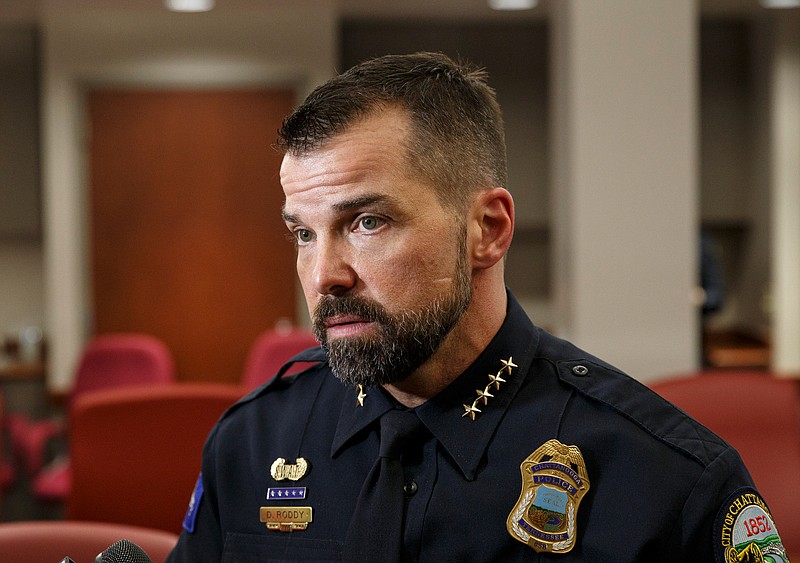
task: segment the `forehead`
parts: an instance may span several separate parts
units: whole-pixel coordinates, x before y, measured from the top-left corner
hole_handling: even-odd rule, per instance
[[[329,140],[318,149],[302,155],[289,154],[284,157],[281,168],[281,181],[286,198],[286,208],[291,209],[298,205],[323,202],[334,206],[337,198],[352,197],[364,192],[386,194],[397,200],[410,197],[426,197],[433,194],[433,190],[416,175],[408,164],[406,142],[410,129],[409,119],[403,110],[391,108],[371,115],[353,125],[345,131]],[[422,195],[421,190],[430,193]]]
[[[321,147],[302,154],[287,154],[283,160],[280,173],[282,185],[287,192],[300,187],[296,184],[316,179],[318,182],[336,181],[340,176],[358,172],[368,167],[381,168],[395,168],[403,159],[409,128],[408,117],[398,110],[390,109],[369,116],[348,127],[345,131],[325,141]]]

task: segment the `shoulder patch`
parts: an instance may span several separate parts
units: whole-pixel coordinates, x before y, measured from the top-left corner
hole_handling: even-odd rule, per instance
[[[204,490],[202,475],[200,472],[195,487],[190,499],[186,514],[183,521],[183,529],[190,534],[194,533],[196,520],[200,503],[202,499]]]
[[[730,495],[721,506],[714,523],[713,540],[716,563],[754,562],[787,563],[789,560],[768,507],[757,491],[750,487],[739,489]]]

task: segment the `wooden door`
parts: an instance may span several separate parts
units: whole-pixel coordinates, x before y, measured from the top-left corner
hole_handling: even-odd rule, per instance
[[[280,122],[291,110],[293,96],[290,91],[153,91],[105,89],[88,92],[89,144],[91,277],[95,334],[116,331],[143,331],[163,339],[173,352],[180,380],[238,382],[248,349],[258,334],[281,318],[295,319],[295,285],[294,252],[279,213],[284,199],[278,175],[281,156],[272,148]]]

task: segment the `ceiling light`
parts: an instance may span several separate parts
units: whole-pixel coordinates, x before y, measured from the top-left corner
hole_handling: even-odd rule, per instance
[[[761,5],[766,8],[793,8],[800,7],[800,0],[761,0]]]
[[[202,12],[211,10],[214,6],[214,0],[165,0],[165,4],[168,9],[177,12]]]
[[[495,10],[524,10],[533,9],[537,4],[539,0],[488,0],[488,3],[491,8]]]

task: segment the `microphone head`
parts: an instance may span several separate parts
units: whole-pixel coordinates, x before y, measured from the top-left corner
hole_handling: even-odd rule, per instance
[[[121,539],[110,546],[97,556],[95,563],[153,563],[151,559],[143,549],[134,543],[126,539]]]

